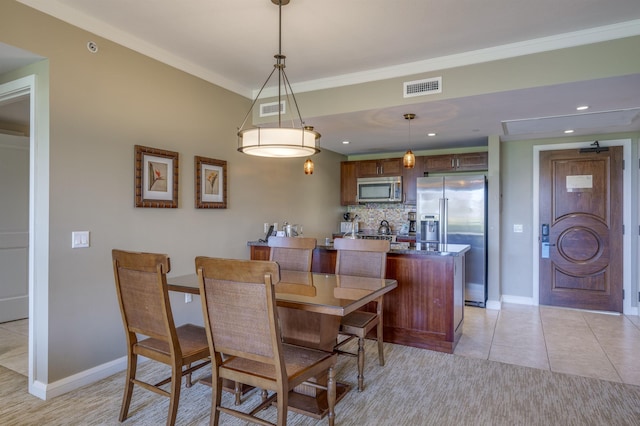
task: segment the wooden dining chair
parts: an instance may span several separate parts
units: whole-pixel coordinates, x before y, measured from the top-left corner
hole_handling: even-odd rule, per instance
[[[315,238],[299,237],[279,237],[271,236],[268,240],[268,245],[270,248],[270,261],[274,261],[278,263],[281,269],[286,270],[300,271],[307,272],[311,271],[313,251],[316,247],[317,242]]]
[[[187,375],[187,387],[191,387],[191,373],[196,370],[210,363],[210,352],[204,327],[187,324],[176,327],[172,315],[166,279],[166,273],[170,271],[170,260],[167,255],[150,253],[132,252],[113,249],[112,254],[116,290],[126,335],[128,360],[125,389],[119,418],[121,422],[127,418],[132,396],[134,385],[170,398],[167,426],[174,425],[178,409],[182,377]],[[155,384],[143,381],[136,377],[138,355],[171,366],[171,376]],[[160,387],[170,382],[169,392]],[[192,362],[198,365],[191,366]]]
[[[376,327],[376,338],[378,346],[379,364],[384,367],[383,332],[383,296],[375,300],[375,312],[360,310],[355,311],[343,317],[340,326],[340,334],[349,336],[337,344],[335,348],[338,353],[357,357],[358,369],[358,390],[362,391],[364,387],[364,366],[365,358],[364,345],[367,334]],[[333,245],[337,251],[335,273],[339,275],[348,275],[378,278],[385,278],[386,270],[386,257],[390,247],[390,242],[386,240],[336,238]],[[357,354],[339,349],[354,338],[358,338],[358,345]]]
[[[334,367],[338,358],[335,353],[283,343],[279,329],[274,286],[279,282],[279,265],[274,262],[196,257],[196,264],[206,331],[212,356],[212,386],[211,425],[218,425],[221,412],[252,422],[265,425],[269,423],[255,415],[276,401],[277,408],[277,425],[286,425],[288,406],[288,392],[303,382],[327,392],[329,426],[334,424],[335,414],[336,387]],[[221,393],[224,379],[247,384],[273,393],[249,413],[221,406]],[[327,375],[326,386],[307,380]]]

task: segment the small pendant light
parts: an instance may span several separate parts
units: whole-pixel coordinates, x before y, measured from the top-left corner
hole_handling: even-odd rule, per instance
[[[403,167],[410,169],[415,166],[415,156],[409,148],[403,157]],[[410,127],[411,120],[415,118],[415,114],[411,113],[406,113],[408,114],[404,114],[404,118],[409,121],[409,145],[411,142],[411,125]]]
[[[314,169],[314,165],[313,161],[309,158],[305,161],[304,166],[304,172],[306,175],[310,175],[313,174]]]

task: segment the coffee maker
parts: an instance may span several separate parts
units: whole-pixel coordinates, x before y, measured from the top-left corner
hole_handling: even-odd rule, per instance
[[[416,212],[409,212],[408,214],[409,228],[409,235],[416,235]]]

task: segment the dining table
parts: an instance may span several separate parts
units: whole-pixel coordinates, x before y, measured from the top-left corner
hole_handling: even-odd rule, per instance
[[[328,351],[332,351],[337,341],[342,317],[363,307],[396,288],[398,284],[395,279],[385,279],[300,271],[280,270],[280,279],[275,286],[275,292],[282,337],[285,342]],[[325,416],[328,411],[326,393],[312,386],[301,385],[289,394],[289,409],[319,419]],[[167,277],[168,290],[199,295],[198,277],[196,273],[186,275]],[[349,390],[351,385],[337,381],[336,402],[340,401]],[[316,377],[318,383],[326,384],[326,377]]]

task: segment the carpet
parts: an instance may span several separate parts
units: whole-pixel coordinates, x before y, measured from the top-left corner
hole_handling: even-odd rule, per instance
[[[343,425],[640,425],[640,387],[496,362],[476,359],[385,343],[386,366],[377,365],[377,352],[374,342],[368,342],[365,372],[365,391],[356,391],[356,359],[349,357],[339,357],[337,372],[338,380],[352,385],[352,389],[336,407],[336,424]],[[27,393],[27,378],[0,366],[0,424],[14,426],[47,425],[117,425],[124,383],[124,372],[50,400],[43,401]],[[129,418],[121,425],[163,425],[166,421],[168,399],[138,388],[134,391]],[[182,387],[177,425],[208,425],[211,389],[197,383],[191,388]],[[289,411],[288,425],[327,425],[327,418],[318,420]],[[167,373],[166,369],[147,362],[138,368],[148,377],[159,377]],[[246,396],[242,407],[248,410],[261,398],[255,390]],[[248,424],[221,413],[221,424],[235,426]],[[275,407],[263,412],[263,418],[273,422],[276,418]],[[222,403],[231,406],[234,398],[225,392]]]

